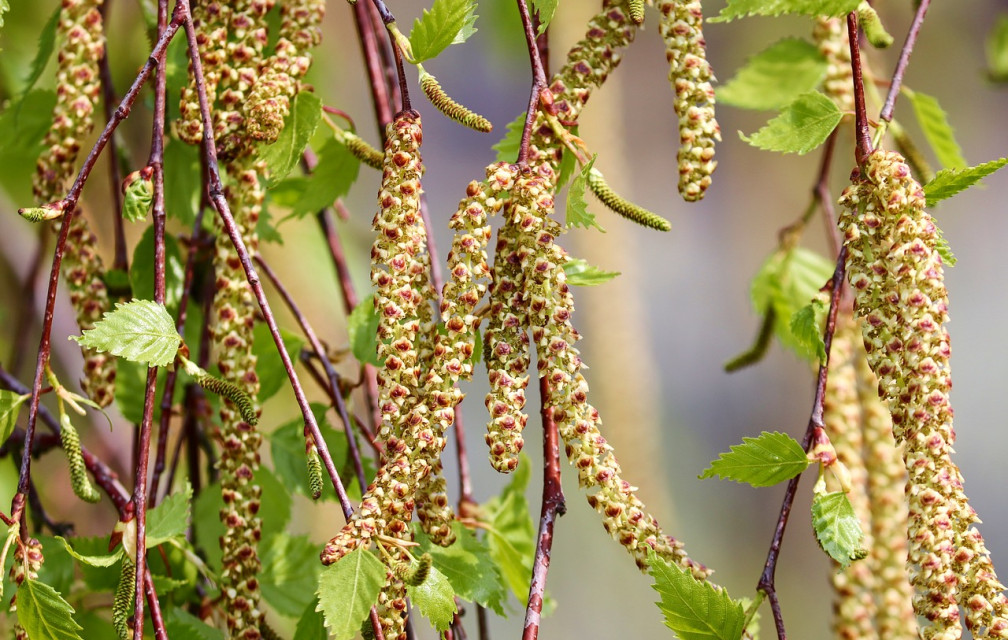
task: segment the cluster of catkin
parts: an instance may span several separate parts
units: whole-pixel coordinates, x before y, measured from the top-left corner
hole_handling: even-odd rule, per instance
[[[74,165],[82,143],[92,130],[94,113],[100,93],[99,62],[104,54],[105,41],[100,10],[101,0],[66,0],[61,5],[58,23],[59,47],[55,106],[51,126],[44,141],[45,149],[39,158],[33,184],[34,195],[39,204],[51,203],[64,197],[74,174]],[[78,214],[73,217],[64,252],[61,268],[81,330],[91,329],[110,307],[107,289],[103,279],[105,270],[98,251],[97,238],[84,218]],[[104,408],[114,400],[115,360],[107,355],[83,347],[85,375],[81,384],[91,399]]]
[[[975,523],[979,520],[964,494],[962,476],[950,457],[954,438],[952,410],[949,400],[951,381],[949,364],[948,305],[941,258],[937,250],[939,232],[924,208],[924,193],[899,154],[877,150],[868,156],[839,201],[844,207],[839,223],[849,252],[848,273],[855,300],[855,311],[861,320],[867,359],[879,382],[878,393],[889,407],[896,441],[901,444],[908,477],[906,497],[909,507],[908,560],[916,613],[925,620],[921,637],[947,640],[961,637],[961,609],[965,614],[965,624],[975,638],[1008,638],[1008,603]]]

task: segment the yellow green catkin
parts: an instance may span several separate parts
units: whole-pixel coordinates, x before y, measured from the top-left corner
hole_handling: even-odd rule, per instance
[[[87,473],[81,450],[79,435],[75,428],[70,421],[68,414],[62,412],[60,435],[62,447],[68,460],[72,488],[74,492],[82,501],[93,503],[100,501],[100,495],[91,483]]]
[[[434,76],[425,72],[421,72],[420,85],[424,94],[435,108],[449,118],[465,126],[480,132],[490,132],[493,124],[487,119],[455,101],[444,90]]]
[[[337,135],[340,140],[352,155],[366,165],[377,170],[381,170],[383,166],[383,153],[372,146],[366,141],[358,136],[353,132],[343,131]]]
[[[669,221],[623,198],[610,187],[601,172],[592,167],[587,177],[587,184],[596,197],[612,211],[642,226],[666,232],[671,230],[671,225]]]
[[[112,610],[113,627],[120,640],[127,640],[132,637],[132,630],[129,625],[129,618],[132,613],[134,604],[135,566],[131,558],[124,557],[121,564],[120,574],[115,593]]]

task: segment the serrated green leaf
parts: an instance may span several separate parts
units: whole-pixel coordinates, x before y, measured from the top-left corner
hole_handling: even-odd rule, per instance
[[[946,114],[935,98],[929,95],[914,91],[905,90],[909,95],[914,112],[923,132],[938,160],[947,169],[967,169],[968,164],[962,155],[960,146],[955,139],[954,132],[948,121]]]
[[[447,578],[436,567],[432,567],[429,575],[423,583],[417,587],[407,586],[407,593],[413,604],[417,607],[421,614],[429,620],[434,628],[439,632],[447,630],[450,626],[457,609],[454,598],[455,594]]]
[[[926,199],[926,205],[931,208],[938,202],[948,198],[972,186],[988,175],[993,173],[1008,164],[1008,158],[1002,158],[964,169],[944,169],[938,172],[933,179],[923,187]]]
[[[820,297],[816,297],[811,302],[794,313],[790,321],[790,331],[795,340],[808,352],[814,354],[820,364],[825,364],[826,360],[825,344],[822,337],[825,317],[828,310],[826,305]]]
[[[22,96],[30,92],[41,77],[54,49],[55,39],[61,8],[57,6],[44,25],[38,36],[38,48],[30,66],[30,71],[25,81],[25,85],[21,90]],[[2,26],[2,11],[0,11],[0,26]],[[2,2],[6,5],[6,0]]]
[[[265,162],[269,171],[269,185],[273,186],[288,175],[299,162],[308,143],[321,121],[322,107],[321,101],[315,94],[308,91],[300,91],[294,98],[283,128],[275,142],[260,148],[259,159]]]
[[[789,38],[777,42],[749,59],[743,67],[739,69],[735,76],[717,90],[718,102],[741,108],[761,110],[782,108],[794,101],[799,95],[813,90],[822,82],[827,70],[827,62],[815,45],[799,38]]]
[[[134,250],[129,275],[129,281],[133,297],[146,300],[154,300],[154,238],[153,225],[148,226]],[[170,310],[176,310],[183,291],[185,272],[185,265],[179,244],[174,236],[166,234],[164,238],[165,252],[165,307]]]
[[[292,536],[285,533],[280,533],[269,538],[260,545],[262,567],[259,577],[263,597],[279,614],[296,618],[315,598],[314,589],[321,566],[317,560],[321,548],[305,536]]]
[[[331,206],[335,200],[347,194],[350,187],[356,179],[359,172],[360,163],[341,142],[333,138],[327,141],[318,152],[319,161],[312,173],[306,181],[304,189],[292,209],[291,216],[296,218],[315,213],[324,208]]]
[[[827,494],[815,494],[812,504],[812,524],[819,544],[826,553],[845,568],[853,561],[864,557],[867,552],[862,546],[864,536],[860,523],[846,494],[841,491]]]
[[[587,211],[587,202],[585,196],[587,188],[587,177],[597,157],[595,155],[582,169],[580,173],[573,179],[569,188],[566,201],[565,224],[567,228],[578,227],[589,228],[594,227],[605,233],[604,228],[597,223],[594,215]]]
[[[524,111],[513,120],[508,123],[505,128],[505,134],[492,148],[496,153],[496,162],[514,162],[518,155],[527,112]]]
[[[716,588],[708,582],[697,581],[689,572],[674,565],[652,552],[649,556],[649,573],[655,581],[652,587],[662,597],[657,605],[664,615],[666,625],[676,633],[681,640],[740,640],[745,625],[745,614],[741,603],[729,597],[725,590]]]
[[[120,569],[117,563],[107,567],[93,566],[84,562],[76,563],[88,589],[93,592],[110,591],[114,590],[118,583],[120,573]],[[92,558],[99,558],[109,553],[109,536],[96,536],[94,537],[72,537],[72,544],[75,552],[81,556]],[[43,566],[49,565],[52,552],[58,549],[70,562],[68,578],[73,577],[74,567],[74,559],[69,552],[64,550],[62,545],[54,544],[46,547],[46,561]],[[57,583],[53,581],[47,576],[45,581],[55,587]],[[122,554],[122,546],[115,548],[114,553]],[[68,579],[67,588],[71,585]]]
[[[985,49],[988,71],[988,77],[995,82],[1003,82],[1008,81],[1008,14],[1002,13],[993,27],[985,43]]]
[[[317,610],[322,612],[331,637],[337,640],[348,640],[356,635],[385,582],[386,572],[384,565],[370,553],[361,548],[351,552],[334,564],[324,568],[319,579],[317,594],[319,598]]]
[[[822,144],[844,116],[833,101],[821,93],[812,91],[801,95],[793,101],[763,127],[749,137],[739,132],[740,138],[749,144],[760,149],[790,153],[804,154]]]
[[[74,609],[52,587],[40,581],[28,579],[21,584],[17,591],[17,620],[25,630],[31,640],[81,640],[79,633],[82,629],[73,619]]]
[[[151,301],[135,299],[126,303],[118,303],[113,311],[106,312],[101,320],[96,323],[93,329],[84,331],[82,336],[70,336],[79,343],[102,352],[108,352],[135,362],[147,363],[151,366],[167,366],[173,362],[182,339],[175,329],[174,322],[164,306]]]
[[[371,294],[359,302],[347,319],[347,327],[351,352],[359,362],[372,364],[376,366],[380,364],[377,353],[377,332],[379,321],[379,317],[374,305],[375,295]]]
[[[56,99],[54,91],[37,89],[26,94],[15,104],[9,105],[0,116],[0,165],[4,169],[0,174],[0,181],[11,200],[17,202],[28,202],[33,200],[32,179],[36,169],[36,160],[45,148],[44,138],[52,124],[52,114]]]
[[[0,443],[6,442],[7,439],[14,430],[21,405],[31,396],[27,395],[21,395],[12,391],[4,390],[0,390]]]
[[[563,269],[567,277],[567,284],[574,286],[594,286],[602,284],[620,275],[620,272],[610,271],[604,271],[599,268],[589,264],[584,259],[572,259],[563,264]]]
[[[487,545],[492,559],[519,601],[524,602],[527,597],[531,579],[535,548],[536,530],[525,494],[530,475],[530,464],[526,456],[522,455],[518,466],[512,475],[512,480],[499,495],[490,499],[484,506],[488,534]]]
[[[323,616],[317,611],[318,603],[318,599],[313,595],[312,600],[308,605],[300,617],[294,635],[293,640],[328,640],[329,637],[325,627]]]
[[[957,263],[957,258],[953,253],[950,246],[941,229],[936,224],[936,250],[942,258],[944,264],[951,267]]]
[[[477,31],[474,27],[476,0],[435,0],[430,10],[424,10],[420,18],[415,19],[409,38],[414,61],[419,63],[437,56],[450,45],[462,43]]]
[[[75,559],[79,562],[92,567],[101,568],[111,567],[119,562],[123,554],[121,547],[111,554],[93,555],[80,553],[64,538],[57,535],[55,539],[62,543],[67,552]]]
[[[543,34],[548,28],[552,20],[560,0],[532,0],[531,5],[531,9],[538,12],[538,18],[539,22],[538,35]]]
[[[171,492],[158,506],[148,511],[146,522],[146,541],[148,548],[156,546],[170,539],[184,534],[189,524],[192,496],[193,494],[191,486],[187,483],[184,490]]]
[[[179,607],[171,607],[164,616],[167,635],[173,638],[185,638],[189,640],[224,640],[224,636],[221,631],[211,626]]]
[[[257,399],[260,404],[276,394],[289,380],[281,358],[274,342],[268,326],[264,323],[257,323],[253,330],[253,352],[257,357],[257,363],[256,370],[259,376],[260,387]],[[280,329],[282,341],[293,363],[297,363],[305,341],[300,335],[288,331],[284,329]]]
[[[507,588],[492,558],[488,545],[480,540],[468,529],[459,522],[452,522],[452,528],[457,540],[450,547],[442,547],[431,542],[418,525],[414,525],[415,540],[419,543],[418,554],[428,553],[433,557],[433,566],[446,576],[451,586],[460,598],[492,609],[500,615],[504,616],[503,602],[507,599]]]
[[[812,16],[822,16],[839,17],[855,10],[860,3],[860,0],[728,0],[727,4],[716,17],[710,19],[709,22],[725,22],[752,15],[773,16],[788,14],[798,14]]]
[[[699,476],[701,479],[719,476],[724,479],[747,483],[755,487],[771,486],[798,475],[808,467],[810,463],[801,445],[789,435],[777,432],[763,432],[757,438],[743,437],[743,444],[732,446],[730,453],[723,453]]]
[[[153,179],[144,179],[139,172],[132,172],[126,179],[124,189],[122,209],[122,218],[129,222],[137,222],[146,219],[152,208],[154,193]]]

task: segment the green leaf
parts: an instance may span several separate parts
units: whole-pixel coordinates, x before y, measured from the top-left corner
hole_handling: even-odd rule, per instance
[[[259,376],[260,387],[257,398],[260,405],[275,394],[288,383],[288,377],[268,326],[262,322],[256,324],[253,330],[253,351],[257,357],[256,370]],[[304,339],[298,334],[280,328],[281,338],[292,362],[296,364],[299,359],[299,354],[305,343]]]
[[[419,63],[437,56],[450,45],[462,43],[477,31],[474,27],[476,0],[435,0],[430,10],[423,10],[422,16],[415,20],[409,36],[414,61]]]
[[[328,140],[319,151],[319,161],[312,173],[308,178],[304,189],[292,209],[291,216],[298,218],[310,214],[314,214],[324,208],[331,206],[335,200],[347,194],[350,187],[356,179],[359,172],[360,163],[343,144],[333,138]]]
[[[57,6],[44,25],[38,36],[38,48],[30,66],[30,72],[25,81],[25,85],[21,90],[22,97],[30,92],[41,77],[54,49],[55,39],[61,8]],[[0,11],[0,26],[2,26],[2,11]],[[24,101],[19,101],[19,109]],[[6,5],[6,0],[2,2]]]
[[[851,561],[863,558],[868,552],[861,547],[864,537],[861,525],[846,494],[841,491],[827,494],[816,494],[813,499],[812,508],[812,524],[818,541],[823,550],[843,567],[847,567]]]
[[[191,486],[187,483],[184,491],[173,491],[156,507],[148,511],[146,522],[146,543],[149,549],[175,537],[183,535],[187,529],[190,517],[191,503],[193,494]]]
[[[135,362],[147,363],[151,366],[167,366],[173,362],[182,339],[175,329],[174,322],[164,306],[151,301],[135,299],[126,303],[118,303],[113,311],[106,312],[101,320],[96,323],[93,329],[84,331],[82,337],[70,336],[79,343],[102,352],[108,352]]]
[[[860,3],[860,0],[728,0],[727,4],[716,17],[710,19],[709,22],[725,22],[752,15],[773,16],[788,14],[799,14],[811,16],[820,16],[839,17],[855,10]]]
[[[431,542],[418,525],[414,525],[415,540],[420,544],[417,555],[428,553],[433,557],[433,566],[446,576],[452,588],[460,598],[492,609],[500,615],[504,616],[503,602],[507,599],[507,588],[492,558],[488,545],[480,540],[467,528],[459,522],[452,522],[452,528],[457,539],[450,547],[442,547]]]
[[[739,132],[740,138],[752,146],[766,150],[803,154],[814,149],[824,142],[843,117],[842,113],[833,101],[821,93],[812,91],[799,96],[766,125],[749,137]]]
[[[455,594],[447,578],[436,567],[432,567],[426,580],[419,587],[407,586],[407,593],[412,602],[439,632],[447,630],[450,626],[457,609],[454,599]]]
[[[43,582],[28,579],[21,584],[17,591],[17,618],[31,640],[82,640],[78,632],[82,629],[73,619],[74,609],[51,587]]]
[[[321,101],[315,94],[308,91],[300,91],[294,98],[283,128],[276,141],[272,144],[261,147],[258,158],[266,163],[269,173],[269,186],[273,186],[288,175],[300,161],[303,153],[321,120]]]
[[[815,45],[799,38],[789,38],[777,42],[749,59],[734,77],[717,90],[717,98],[719,102],[741,108],[761,110],[784,108],[800,95],[813,90],[822,82],[827,70],[827,62]]]
[[[662,597],[657,605],[664,615],[666,625],[676,633],[681,640],[740,640],[745,625],[745,613],[740,602],[732,599],[723,588],[716,588],[711,583],[697,581],[691,574],[652,552],[649,556],[649,573],[655,581],[652,587]]]
[[[149,225],[134,250],[130,268],[129,279],[133,297],[146,300],[154,300],[154,238],[153,225]],[[185,261],[183,260],[179,243],[173,235],[167,233],[164,238],[165,246],[165,306],[170,310],[175,310],[182,295],[185,275]]]
[[[118,359],[115,363],[116,370],[115,385],[115,399],[121,414],[130,422],[134,424],[140,424],[143,419],[147,370],[148,368],[145,364],[133,362],[125,359]],[[160,399],[163,394],[166,374],[163,369],[159,369],[157,379],[155,397]],[[155,416],[159,408],[155,407]]]
[[[56,540],[62,543],[69,554],[80,563],[93,567],[100,568],[110,567],[117,564],[121,560],[123,553],[121,547],[110,554],[94,555],[83,554],[76,551],[72,545],[64,538],[60,536],[56,536]]]
[[[189,145],[174,137],[168,137],[165,147],[164,154],[165,207],[167,216],[175,219],[188,226],[192,226],[199,205],[201,177],[199,147]]]
[[[305,536],[291,536],[285,533],[280,533],[269,538],[260,547],[262,566],[259,576],[263,597],[277,612],[285,616],[296,617],[315,599],[314,590],[321,566],[318,562],[320,547]]]
[[[0,28],[4,27],[4,14],[8,12],[10,8],[8,0],[0,0]]]
[[[527,112],[524,111],[513,120],[506,125],[505,134],[492,148],[496,153],[496,162],[514,162],[517,158],[520,148],[521,137],[523,132]]]
[[[31,397],[28,395],[21,395],[12,391],[4,390],[0,390],[0,443],[5,442],[13,431],[15,427],[21,404]]]
[[[567,284],[574,286],[594,286],[605,283],[619,275],[620,272],[602,270],[595,266],[588,264],[584,259],[572,259],[563,264],[563,269],[567,277]]]
[[[293,640],[328,640],[329,637],[325,627],[323,616],[318,611],[318,598],[312,594],[312,600],[302,614],[299,619],[294,635]]]
[[[211,626],[179,607],[171,607],[165,615],[165,624],[167,635],[173,638],[185,638],[189,640],[224,640],[224,636],[221,631]]]
[[[935,98],[926,94],[905,89],[910,99],[919,124],[938,160],[945,168],[954,169],[967,169],[968,164],[962,155],[961,149],[954,136],[954,132],[949,123],[946,114]]]
[[[699,476],[701,479],[719,476],[724,479],[747,483],[754,487],[771,486],[798,475],[808,467],[810,462],[800,444],[789,435],[777,432],[763,432],[757,438],[743,437],[743,444],[732,446],[730,453],[723,453]]]
[[[536,530],[525,494],[530,475],[530,464],[527,457],[523,455],[511,481],[498,496],[491,498],[484,506],[488,534],[487,543],[491,557],[519,601],[524,602],[527,597],[531,579],[535,548]]]
[[[0,166],[4,167],[0,175],[0,181],[12,202],[33,202],[32,181],[36,168],[36,162],[41,152],[45,149],[44,138],[52,123],[52,114],[56,99],[53,91],[37,89],[26,94],[15,104],[10,105],[0,116]]]
[[[538,18],[539,22],[538,35],[544,34],[552,20],[560,0],[532,0],[531,5],[531,9],[538,12]]]
[[[820,364],[826,364],[826,357],[825,344],[822,337],[826,314],[829,309],[821,297],[815,297],[811,302],[794,313],[791,318],[790,323],[791,334],[806,352],[814,354]]]
[[[951,267],[957,263],[957,258],[953,253],[947,240],[944,236],[942,231],[936,224],[936,250],[942,258],[944,264]]]
[[[771,305],[775,312],[774,331],[779,340],[802,357],[813,360],[819,356],[805,342],[797,339],[790,326],[790,322],[795,313],[808,304],[831,276],[835,265],[817,253],[799,247],[787,252],[775,251],[761,266],[751,284],[751,296],[754,308],[760,313],[764,313]]]
[[[280,481],[294,492],[307,496],[311,495],[306,468],[304,425],[303,416],[299,416],[278,427],[269,436],[271,453],[276,474]],[[334,429],[329,425],[325,416],[327,406],[312,402],[311,408],[338,470],[345,461],[347,447],[344,435]],[[355,476],[341,474],[346,484],[351,485],[349,479]],[[334,497],[333,492],[324,492],[323,496]],[[345,486],[349,493],[352,486]],[[357,482],[353,481],[352,485],[356,488]]]
[[[1003,82],[1008,81],[1008,13],[1002,13],[998,18],[985,43],[985,49],[989,78],[996,82]]]
[[[594,215],[587,211],[587,202],[585,198],[587,187],[587,177],[597,157],[597,154],[583,167],[581,171],[573,180],[569,188],[566,201],[565,224],[567,228],[576,227],[590,228],[594,227],[605,233],[604,228],[597,223]]]
[[[380,365],[377,353],[377,332],[379,321],[379,317],[374,305],[376,295],[372,294],[360,301],[350,314],[347,321],[347,327],[352,354],[361,363],[369,363],[376,366]]]
[[[134,171],[125,178],[124,185],[122,215],[123,219],[129,222],[137,222],[145,219],[151,210],[154,196],[154,184],[152,178],[144,178],[140,171]]]
[[[938,202],[948,198],[972,186],[988,175],[993,173],[1008,164],[1008,158],[1002,158],[964,169],[944,169],[938,172],[933,179],[923,187],[926,198],[926,205],[931,208]]]
[[[378,595],[386,580],[386,571],[384,565],[370,553],[361,548],[351,552],[334,564],[324,568],[319,579],[318,590],[319,603],[317,609],[323,613],[326,626],[331,636],[338,640],[348,640],[356,635],[373,604],[377,601]]]

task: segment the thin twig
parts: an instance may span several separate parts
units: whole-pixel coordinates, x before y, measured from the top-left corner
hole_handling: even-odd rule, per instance
[[[517,0],[519,10],[523,24],[532,71],[533,79],[526,115],[526,119],[521,139],[517,163],[521,165],[526,165],[528,160],[530,140],[542,92],[548,87],[544,66],[540,57],[534,25],[527,5],[526,0]]]
[[[373,27],[368,2],[356,2],[353,6],[354,18],[363,57],[371,88],[372,101],[380,136],[384,137],[384,126],[392,120],[394,111],[391,107],[390,92],[385,71],[382,64],[379,51],[380,46]]]
[[[930,0],[920,0],[913,20],[909,29],[893,74],[888,93],[878,119],[888,122],[892,120],[895,102],[902,85],[903,76],[919,34],[926,13],[930,4]]]
[[[863,165],[864,161],[871,152],[872,148],[870,128],[866,113],[863,77],[860,57],[859,30],[856,12],[851,12],[847,17],[848,36],[851,58],[855,107],[856,129],[855,133],[856,145],[855,157],[858,166]]]

